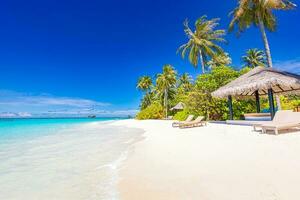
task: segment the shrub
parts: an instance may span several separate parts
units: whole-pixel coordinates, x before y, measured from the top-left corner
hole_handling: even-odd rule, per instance
[[[187,117],[189,114],[188,110],[182,110],[184,111],[180,111],[175,114],[173,118],[175,120],[184,121]]]
[[[137,114],[136,119],[142,120],[151,119],[162,119],[163,117],[163,113],[164,109],[163,108],[159,103],[155,102],[156,103],[153,103],[146,108],[142,110]]]

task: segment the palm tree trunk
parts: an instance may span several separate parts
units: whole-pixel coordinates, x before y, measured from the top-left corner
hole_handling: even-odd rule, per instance
[[[167,101],[167,89],[165,89],[165,93],[164,98],[165,96],[164,100],[165,108],[165,116],[166,120],[168,116]]]
[[[203,51],[199,50],[200,59],[202,70],[202,74],[206,73],[205,72],[205,66],[203,57],[202,52]]]
[[[262,36],[262,38],[264,43],[265,51],[267,59],[267,63],[268,67],[272,68],[273,67],[272,62],[271,54],[269,44],[266,33],[264,25],[261,19],[259,22],[259,25]]]
[[[259,23],[259,27],[261,32],[263,41],[264,43],[265,51],[267,59],[267,64],[269,68],[272,68],[273,67],[271,54],[270,49],[270,48],[266,33],[263,21],[262,20],[260,14],[258,14]],[[281,110],[281,106],[280,97],[279,95],[275,95],[276,99],[277,106],[278,110]]]

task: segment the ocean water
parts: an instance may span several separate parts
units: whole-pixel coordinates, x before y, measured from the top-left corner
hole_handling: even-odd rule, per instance
[[[119,199],[118,192],[116,188],[118,177],[118,170],[122,162],[126,157],[131,144],[135,142],[141,135],[141,130],[137,129],[132,129],[111,125],[113,119],[13,119],[9,120],[0,120],[0,200],[22,200],[26,199],[35,200],[78,200]]]

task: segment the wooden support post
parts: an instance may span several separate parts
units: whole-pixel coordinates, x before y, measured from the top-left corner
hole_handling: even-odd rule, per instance
[[[268,89],[268,96],[269,102],[269,106],[271,117],[272,121],[275,115],[275,111],[274,102],[273,92],[272,89]]]
[[[255,91],[256,105],[257,114],[258,113],[260,113],[260,103],[259,92],[257,91]]]
[[[228,97],[229,114],[229,119],[232,120],[233,120],[233,112],[232,101],[232,97],[230,94]]]

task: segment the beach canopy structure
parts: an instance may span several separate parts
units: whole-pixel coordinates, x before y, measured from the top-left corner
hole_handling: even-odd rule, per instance
[[[178,104],[170,109],[171,111],[176,110],[183,110],[185,106],[185,104],[181,102],[178,103]]]
[[[232,101],[232,97],[244,97],[255,96],[257,108],[257,112],[260,113],[259,95],[268,95],[270,108],[270,113],[273,120],[275,114],[275,110],[273,94],[300,94],[300,75],[295,74],[270,68],[260,67],[256,67],[247,73],[243,75],[224,86],[213,92],[212,95],[213,97],[224,98],[228,98],[228,101],[230,113],[230,119],[233,120]]]

